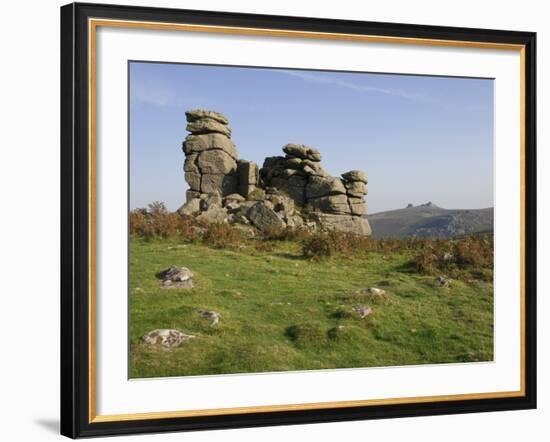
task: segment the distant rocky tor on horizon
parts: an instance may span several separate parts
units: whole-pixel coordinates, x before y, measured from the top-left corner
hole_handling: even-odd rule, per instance
[[[261,168],[254,162],[238,158],[237,149],[231,138],[232,132],[227,118],[218,112],[206,110],[193,110],[186,113],[188,135],[182,145],[185,155],[184,170],[189,189],[186,196],[186,203],[177,211],[182,215],[191,215],[208,222],[227,222],[246,229],[257,229],[261,231],[287,227],[307,227],[312,229],[345,231],[361,235],[371,235],[371,230],[366,215],[367,176],[363,171],[353,170],[336,177],[330,176],[321,166],[321,154],[317,149],[299,144],[286,144],[283,148],[284,156],[266,157]]]
[[[494,208],[476,209],[444,209],[430,202],[416,206],[409,204],[404,208],[371,214],[368,218],[373,230],[373,237],[378,239],[383,238],[425,237],[446,239],[463,235],[493,232]]]

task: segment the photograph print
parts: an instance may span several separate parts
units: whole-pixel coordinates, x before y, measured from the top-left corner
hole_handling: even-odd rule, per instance
[[[494,83],[493,79],[131,61],[129,65],[129,378],[141,378],[406,366],[410,365],[485,363],[493,361]]]

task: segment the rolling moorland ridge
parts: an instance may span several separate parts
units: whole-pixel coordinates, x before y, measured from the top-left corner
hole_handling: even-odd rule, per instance
[[[409,204],[406,208],[369,214],[368,219],[372,229],[372,236],[377,239],[388,238],[400,239],[412,237],[421,238],[434,238],[447,239],[472,234],[493,233],[494,208],[489,208],[468,210],[464,209],[444,209],[430,202],[416,206]]]

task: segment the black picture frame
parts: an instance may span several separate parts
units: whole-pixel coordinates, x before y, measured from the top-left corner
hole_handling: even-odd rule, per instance
[[[536,33],[523,32],[324,19],[127,6],[74,3],[61,7],[61,434],[72,438],[124,434],[229,428],[433,415],[536,408]],[[90,222],[89,153],[87,148],[89,137],[89,40],[88,18],[93,18],[170,23],[178,23],[263,29],[274,29],[323,33],[335,33],[520,45],[524,46],[524,148],[524,238],[525,244],[523,281],[525,296],[524,368],[525,382],[523,396],[349,407],[204,416],[94,422],[90,420],[90,354],[89,265],[90,247],[88,233]]]

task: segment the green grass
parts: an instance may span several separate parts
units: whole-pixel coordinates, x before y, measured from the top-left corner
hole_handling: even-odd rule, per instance
[[[454,281],[450,289],[437,287],[434,277],[417,274],[409,264],[411,256],[404,252],[366,252],[354,259],[338,256],[319,262],[311,262],[301,258],[301,245],[295,242],[273,242],[274,249],[264,253],[247,244],[234,250],[212,248],[200,243],[183,244],[170,240],[147,240],[132,238],[130,252],[130,372],[131,378],[321,369],[483,361],[493,360],[493,283],[468,279]],[[156,328],[175,328],[198,337],[177,348],[168,350],[137,343],[141,335]],[[186,266],[195,273],[195,289],[161,289],[155,275],[171,265]],[[217,310],[222,315],[219,325],[213,327],[196,313],[197,308]],[[373,299],[355,292],[366,287],[382,287],[389,295],[383,299]],[[374,312],[363,320],[350,311],[357,304],[369,305]]]

